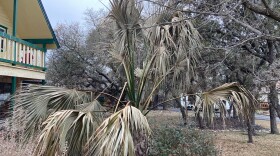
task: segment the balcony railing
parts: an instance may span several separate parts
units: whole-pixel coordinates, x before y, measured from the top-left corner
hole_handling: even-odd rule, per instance
[[[33,68],[43,70],[45,70],[45,51],[44,49],[40,47],[20,39],[2,32],[0,32],[0,62],[4,62],[13,64],[14,65],[18,65],[24,67]]]

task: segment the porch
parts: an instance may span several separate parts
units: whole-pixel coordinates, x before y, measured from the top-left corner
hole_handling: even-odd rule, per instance
[[[45,63],[45,55],[46,49],[30,43],[21,39],[15,37],[7,34],[3,32],[0,32],[0,67],[1,65],[0,75],[5,76],[11,76],[27,78],[38,79],[44,80],[45,78],[45,73],[44,71],[46,70]]]

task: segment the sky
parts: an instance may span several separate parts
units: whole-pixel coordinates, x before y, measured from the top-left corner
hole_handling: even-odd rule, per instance
[[[78,22],[83,23],[85,18],[84,13],[87,9],[91,9],[91,8],[97,11],[101,9],[106,9],[106,7],[101,3],[104,3],[107,7],[109,3],[109,0],[42,0],[45,9],[52,26],[53,27],[57,27],[55,26],[59,23],[67,23]]]

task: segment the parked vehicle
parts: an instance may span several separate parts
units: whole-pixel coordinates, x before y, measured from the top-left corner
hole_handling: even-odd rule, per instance
[[[190,104],[187,105],[187,110],[193,110],[194,109],[194,105]]]

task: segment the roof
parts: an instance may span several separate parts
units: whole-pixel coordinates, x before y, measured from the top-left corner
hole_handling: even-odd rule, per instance
[[[15,6],[13,0],[0,0],[0,5],[2,13],[4,13],[4,16],[2,16],[2,21],[4,25],[8,28],[8,34],[13,34],[14,12],[14,8],[17,8],[16,24],[17,24],[15,37],[22,39],[34,44],[42,44],[42,45],[46,44],[46,49],[55,49],[60,47],[57,39],[48,17],[42,2],[41,0],[28,0],[28,2],[25,0],[18,0]]]
[[[39,5],[44,16],[49,28],[51,32],[55,43],[58,49],[59,47],[60,49],[60,46],[55,34],[50,22],[45,10],[43,4],[41,0],[38,0]]]

